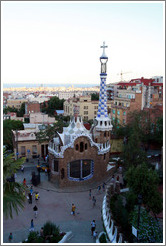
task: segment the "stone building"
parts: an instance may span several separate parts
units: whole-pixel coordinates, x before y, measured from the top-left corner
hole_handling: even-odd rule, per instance
[[[94,120],[94,123],[91,130],[87,130],[84,126],[81,116],[77,116],[77,111],[75,111],[75,114],[71,120],[69,126],[63,128],[63,133],[56,133],[59,135],[51,140],[48,148],[49,154],[49,163],[51,172],[50,176],[50,180],[55,183],[60,187],[66,187],[78,185],[83,185],[91,184],[95,182],[101,182],[114,170],[108,168],[110,148],[110,130],[112,129],[111,120],[108,116],[107,107],[106,79],[107,76],[106,71],[106,65],[108,58],[105,54],[105,50],[106,46],[103,43],[103,53],[100,58],[101,64],[101,72],[100,76],[101,80],[100,85],[100,92],[97,116]]]

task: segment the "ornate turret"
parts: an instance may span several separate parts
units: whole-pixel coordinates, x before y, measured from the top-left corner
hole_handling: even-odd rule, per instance
[[[111,120],[108,116],[107,107],[107,101],[106,84],[106,79],[107,75],[106,73],[107,69],[106,65],[107,65],[108,58],[105,53],[105,48],[107,48],[107,46],[105,46],[105,42],[103,42],[103,46],[100,47],[103,48],[103,53],[101,57],[100,56],[101,67],[101,71],[100,76],[101,80],[100,85],[100,93],[99,100],[98,111],[97,116],[95,120],[96,120],[96,127],[95,127],[97,131],[103,131],[110,130],[112,129]]]

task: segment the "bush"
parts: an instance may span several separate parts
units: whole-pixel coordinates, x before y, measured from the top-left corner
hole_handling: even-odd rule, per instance
[[[151,216],[146,210],[145,208],[141,208],[140,212],[140,216],[139,233],[139,241],[143,243],[162,243],[163,241],[163,234],[159,225],[158,221]],[[135,206],[135,210],[130,214],[130,221],[131,225],[137,228],[138,222],[138,208],[139,207]]]
[[[56,234],[57,235],[61,234],[60,233],[59,227],[58,227],[53,223],[49,221],[45,223],[43,227],[43,232],[44,236]]]
[[[99,242],[102,243],[107,243],[106,237],[107,236],[103,233],[99,239]]]
[[[44,237],[42,237],[40,236],[38,231],[36,232],[30,232],[28,236],[28,240],[26,242],[24,239],[23,243],[57,243],[61,240],[64,235],[64,233],[60,233],[59,227],[58,227],[53,223],[49,221],[45,223],[43,227],[43,233]]]

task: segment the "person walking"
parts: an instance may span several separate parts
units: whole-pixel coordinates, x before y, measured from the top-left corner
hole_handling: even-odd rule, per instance
[[[31,222],[31,226],[29,230],[30,231],[34,231],[34,223],[32,218]]]
[[[91,188],[89,191],[89,199],[91,199]]]
[[[39,199],[39,192],[36,192],[35,197],[35,198],[36,203]]]
[[[30,190],[31,196],[33,193],[33,186],[31,186]]]
[[[98,189],[98,193],[100,193],[101,188],[100,184],[97,189]]]
[[[102,186],[103,188],[103,193],[105,191],[105,187],[106,183],[104,181]]]
[[[96,199],[93,195],[92,201],[93,203],[93,207],[95,207],[96,203]]]
[[[44,235],[43,231],[43,227],[41,227],[40,232],[40,236],[43,237]]]
[[[75,213],[76,207],[73,203],[72,205],[72,213],[75,217]]]
[[[29,200],[29,204],[32,204],[32,197],[31,193],[28,194]]]
[[[13,236],[11,232],[10,233],[8,239],[10,244],[11,243],[13,239]]]
[[[23,182],[23,184],[26,188],[26,179],[24,177]]]
[[[94,219],[91,223],[91,234],[93,237],[93,234],[96,228],[96,224]]]
[[[37,218],[38,210],[37,206],[35,205],[33,209],[34,211],[35,218]]]
[[[93,233],[93,238],[96,243],[96,239],[98,235],[98,233],[99,232],[95,231]]]
[[[23,174],[24,172],[24,165],[21,165],[21,170]]]

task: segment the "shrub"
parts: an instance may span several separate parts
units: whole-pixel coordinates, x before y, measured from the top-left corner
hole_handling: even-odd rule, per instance
[[[147,243],[162,243],[163,239],[162,236],[163,238],[162,232],[157,220],[156,220],[147,212],[145,208],[141,208],[140,212],[140,216],[139,233],[139,238],[140,242]],[[137,228],[138,220],[138,210],[137,206],[135,206],[135,210],[130,214],[130,221],[131,225]]]
[[[107,243],[106,237],[107,236],[103,233],[99,239],[100,243]]]

